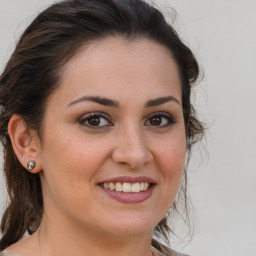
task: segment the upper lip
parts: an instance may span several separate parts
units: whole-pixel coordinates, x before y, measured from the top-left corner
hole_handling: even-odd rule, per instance
[[[115,177],[110,179],[104,180],[100,182],[99,183],[99,184],[104,183],[118,183],[116,182],[125,183],[123,182],[130,183],[139,183],[144,182],[151,183],[155,184],[157,182],[151,178],[150,178],[146,176],[130,177],[132,176],[118,176],[120,177]]]

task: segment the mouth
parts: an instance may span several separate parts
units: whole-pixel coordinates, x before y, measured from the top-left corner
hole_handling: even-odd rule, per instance
[[[127,193],[137,193],[145,191],[146,191],[154,184],[147,182],[138,182],[134,183],[122,182],[115,182],[117,183],[109,182],[103,182],[105,183],[101,183],[98,185],[107,190],[120,192]]]
[[[122,203],[139,203],[145,201],[151,197],[156,186],[157,185],[155,181],[148,177],[143,176],[139,177],[132,177],[124,176],[122,177],[118,177],[100,182],[98,185],[105,194],[111,198]]]

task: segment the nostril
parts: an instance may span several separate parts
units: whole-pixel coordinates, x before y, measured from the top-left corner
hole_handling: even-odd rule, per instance
[[[136,170],[137,169],[141,169],[142,167],[143,166],[147,164],[153,160],[153,156],[146,144],[141,138],[136,139],[138,140],[131,140],[118,144],[116,148],[115,147],[112,153],[112,159],[117,163],[121,165],[127,165],[132,169]]]

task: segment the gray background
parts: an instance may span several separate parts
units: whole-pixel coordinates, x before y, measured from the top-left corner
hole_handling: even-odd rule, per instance
[[[255,166],[256,150],[256,63],[256,0],[226,0],[222,1],[214,0],[176,0],[162,1],[153,1],[163,8],[171,20],[172,7],[178,12],[174,25],[185,41],[194,51],[204,71],[205,77],[196,90],[195,103],[202,117],[208,124],[207,139],[201,146],[201,150],[195,154],[191,166],[189,187],[192,200],[195,208],[196,222],[195,221],[196,231],[190,244],[174,242],[173,247],[195,256],[212,256],[221,255],[239,256],[243,255],[250,256],[256,256],[256,170]],[[19,35],[35,15],[53,1],[49,0],[0,0],[0,70],[2,70],[13,49]],[[0,213],[2,210],[5,199],[4,181],[0,174]]]

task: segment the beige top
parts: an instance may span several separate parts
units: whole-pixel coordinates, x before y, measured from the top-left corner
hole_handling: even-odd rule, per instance
[[[2,252],[1,251],[0,256],[18,256],[20,255],[16,255]]]
[[[1,252],[0,255],[1,256],[20,256],[18,255],[8,253]],[[175,254],[173,255],[178,256],[187,256],[189,255],[182,254],[175,252],[174,251]],[[161,255],[166,256],[168,255],[161,253]]]
[[[166,249],[172,254],[170,255],[177,256],[187,256],[189,255],[182,254],[174,251],[166,247],[164,248]],[[18,255],[13,254],[2,252],[0,252],[0,256],[20,256]],[[156,248],[152,247],[153,248],[160,253],[160,255],[164,256],[168,256],[166,254],[159,252]]]

